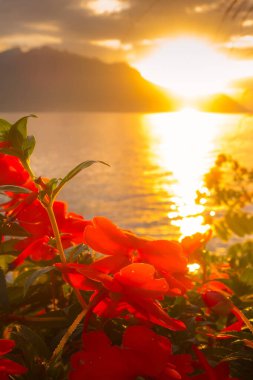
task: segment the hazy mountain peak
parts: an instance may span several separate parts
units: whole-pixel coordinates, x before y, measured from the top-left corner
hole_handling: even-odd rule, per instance
[[[88,58],[65,51],[56,50],[50,47],[45,46],[25,52],[17,49],[0,54],[0,84],[2,90],[0,96],[0,106],[2,111],[24,111],[35,112],[44,110],[51,111],[71,111],[75,110],[82,111],[88,110],[97,111],[136,111],[140,112],[171,111],[174,106],[172,101],[162,90],[143,79],[138,71],[132,68],[125,63],[106,63],[94,58]],[[6,64],[6,56],[8,56],[8,64]]]

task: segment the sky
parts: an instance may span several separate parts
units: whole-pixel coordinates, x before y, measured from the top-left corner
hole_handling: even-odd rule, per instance
[[[252,0],[208,0],[204,1],[198,0],[0,0],[0,51],[19,46],[26,50],[38,46],[47,45],[112,62],[124,60],[128,62],[138,60],[161,43],[165,39],[184,34],[202,37],[212,41],[220,49],[228,50],[230,54],[251,58],[253,50],[253,13],[247,12],[253,4]],[[228,12],[229,4],[235,4],[233,9]]]
[[[230,89],[232,82],[246,78],[253,78],[253,0],[0,0],[0,51],[18,47],[25,51],[33,48],[47,45],[57,49],[70,51],[88,57],[97,58],[107,62],[125,61],[138,70],[144,78],[183,97],[195,97],[220,92],[245,92],[245,85]]]

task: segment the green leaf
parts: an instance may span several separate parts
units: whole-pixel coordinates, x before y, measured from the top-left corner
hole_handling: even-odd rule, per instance
[[[19,224],[15,223],[8,223],[1,221],[0,224],[0,232],[2,235],[9,236],[26,237],[31,235],[22,227]]]
[[[67,261],[71,258],[73,262],[74,261],[77,259],[80,254],[87,250],[87,246],[82,243],[78,245],[73,247],[70,247],[64,250],[64,251]]]
[[[11,253],[15,250],[10,251],[12,250],[5,250],[2,246],[1,244],[0,251],[1,255],[0,256],[0,267],[5,271],[7,271],[10,263],[14,260],[15,256],[8,254]]]
[[[23,290],[25,281],[33,274],[35,270],[33,266],[28,266],[30,265],[25,264],[25,270],[23,270],[17,271],[17,273],[14,279],[14,281],[13,285],[18,287],[22,287],[22,300],[23,298]]]
[[[59,179],[55,178],[53,178],[47,183],[46,184],[46,195],[47,193],[50,197],[51,196],[53,192],[56,188],[59,182]]]
[[[223,221],[218,221],[214,223],[214,228],[217,235],[222,239],[226,241],[228,240],[230,235],[229,232],[229,231],[226,225]]]
[[[11,144],[15,149],[20,150],[21,150],[23,143],[27,136],[27,117],[23,117],[13,124],[9,132],[9,140]]]
[[[241,275],[240,279],[247,284],[252,286],[253,284],[253,268],[246,268]]]
[[[11,126],[11,124],[7,121],[3,119],[0,119],[0,133],[5,132],[10,130]]]
[[[24,155],[24,156],[26,159],[30,157],[34,149],[36,142],[35,137],[31,135],[32,136],[27,136],[26,140],[24,142],[22,147]]]
[[[229,228],[230,228],[232,232],[236,234],[237,236],[242,237],[246,235],[244,234],[247,234],[244,227],[241,222],[242,219],[240,215],[235,213],[228,213],[225,217],[225,219]]]
[[[80,172],[84,169],[85,169],[96,163],[100,163],[107,166],[111,166],[110,165],[102,161],[101,161],[88,160],[83,162],[78,165],[67,174],[61,181],[55,190],[54,190],[53,194],[54,198],[59,191],[60,191],[63,186]]]
[[[18,152],[15,150],[11,148],[0,148],[0,153],[13,156],[20,158],[21,156],[20,152]]]
[[[24,194],[31,193],[31,190],[28,189],[20,186],[10,185],[1,185],[0,188],[0,192],[5,192],[7,191],[15,193],[20,193]]]
[[[10,326],[11,330],[11,338],[15,340],[17,345],[17,348],[21,349],[27,361],[34,364],[34,359],[35,357],[43,359],[45,358],[49,358],[50,355],[49,350],[47,345],[41,337],[34,331],[27,326],[15,324],[15,325]]]
[[[8,134],[11,127],[11,124],[5,120],[4,119],[0,119],[0,141],[8,141]]]
[[[27,140],[27,121],[29,117],[37,117],[34,115],[30,115],[28,116],[23,117],[14,123],[10,129],[9,134],[9,140],[12,146],[19,151],[24,151],[22,150],[26,149],[26,144],[30,144],[26,142]]]
[[[29,288],[38,278],[56,268],[52,267],[54,266],[49,266],[47,267],[41,268],[37,270],[28,278],[27,279],[24,284],[24,294],[25,296]]]

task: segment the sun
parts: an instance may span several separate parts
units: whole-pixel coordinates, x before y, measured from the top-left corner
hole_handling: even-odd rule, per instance
[[[119,13],[124,10],[128,8],[128,4],[122,2],[118,0],[83,0],[81,3],[81,7],[85,9],[88,9],[97,15]]]
[[[179,37],[171,39],[163,40],[157,48],[148,56],[133,64],[141,73],[144,77],[154,83],[167,88],[178,95],[185,98],[192,98],[223,91],[227,86],[231,80],[235,78],[236,72],[236,62],[220,52],[208,41],[192,37]]]

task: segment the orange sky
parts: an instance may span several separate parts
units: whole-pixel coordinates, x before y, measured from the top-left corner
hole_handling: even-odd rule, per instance
[[[239,11],[240,0],[228,14],[227,11],[232,0],[83,0],[12,0],[0,1],[0,52],[18,46],[25,50],[39,46],[48,45],[63,50],[68,50],[85,56],[96,57],[109,62],[124,60],[140,70],[143,76],[153,82],[171,89],[182,96],[185,92],[194,95],[203,94],[203,89],[208,93],[223,90],[231,80],[247,76],[253,76],[253,12],[246,15],[247,8],[250,4],[250,0],[244,1],[244,7]]]
[[[160,41],[181,34],[186,35],[193,34],[208,39],[229,53],[247,57],[251,56],[253,44],[253,12],[245,19],[246,4],[243,11],[237,13],[236,17],[232,17],[233,13],[225,14],[232,0],[135,0],[12,0],[4,1],[0,2],[0,51],[17,46],[27,49],[43,45],[51,45],[58,48],[73,51],[87,56],[98,57],[105,60],[112,61],[124,60],[131,61],[139,59],[144,55],[156,48]]]

